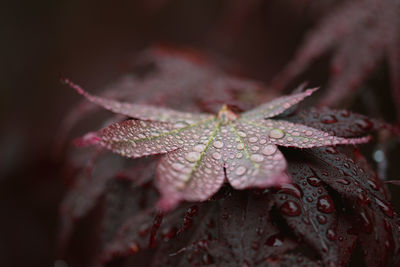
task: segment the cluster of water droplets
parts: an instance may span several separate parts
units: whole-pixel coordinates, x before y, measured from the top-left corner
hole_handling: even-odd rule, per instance
[[[254,126],[235,121],[231,125],[225,126],[221,129],[221,136],[224,141],[225,145],[222,149],[223,158],[226,169],[227,177],[232,186],[239,189],[254,186],[258,186],[277,183],[276,181],[273,181],[273,176],[283,171],[286,167],[286,163],[283,156],[275,145],[271,143],[267,130],[258,131]]]

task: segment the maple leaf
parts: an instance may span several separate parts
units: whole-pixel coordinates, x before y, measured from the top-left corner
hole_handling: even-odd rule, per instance
[[[359,157],[352,160],[352,147],[316,147],[302,150],[287,149],[284,151],[288,164],[288,174],[296,185],[288,184],[262,193],[258,190],[233,190],[229,186],[225,186],[207,202],[195,203],[184,203],[166,214],[157,213],[154,208],[157,198],[151,185],[146,188],[129,185],[141,177],[141,172],[136,169],[137,177],[128,181],[118,179],[108,182],[105,207],[105,216],[101,222],[103,241],[102,247],[97,257],[95,266],[103,266],[107,263],[116,259],[124,261],[125,265],[154,266],[221,265],[277,266],[296,265],[300,261],[307,266],[346,266],[357,242],[364,252],[365,261],[371,266],[384,266],[388,259],[398,251],[398,224],[395,213],[392,214],[385,189]],[[317,111],[312,109],[291,116],[285,119],[298,123],[311,125],[315,128],[329,132],[335,131],[338,136],[357,137],[382,126],[380,122],[373,120],[368,123],[353,123],[366,117],[353,113],[325,109]],[[293,253],[294,251],[308,251],[307,256]],[[391,265],[397,266],[394,258]],[[337,198],[336,194],[340,194],[341,198]],[[332,120],[332,114],[337,120]]]
[[[172,266],[205,265],[215,263],[228,265],[235,262],[239,265],[246,264],[250,266],[261,266],[266,259],[275,257],[291,249],[295,248],[298,244],[274,224],[270,212],[273,203],[270,194],[265,194],[253,191],[236,191],[227,187],[220,192],[218,197],[207,202],[180,205],[178,208],[163,216],[152,214],[135,214],[124,223],[116,233],[111,241],[105,244],[102,256],[106,256],[107,261],[132,254],[136,254],[152,248],[153,254],[146,266]],[[150,246],[149,239],[153,240],[156,246]],[[157,228],[157,233],[153,233],[153,228]],[[131,248],[141,248],[133,252]],[[123,206],[130,206],[126,202]],[[120,196],[124,200],[126,197]]]
[[[164,210],[172,209],[180,200],[195,201],[204,201],[214,194],[221,186],[226,178],[235,189],[243,189],[253,187],[268,187],[290,182],[290,178],[285,172],[287,165],[286,161],[277,146],[305,148],[343,144],[355,144],[367,142],[370,138],[366,137],[348,139],[334,136],[322,131],[307,126],[271,118],[281,114],[313,93],[317,89],[309,89],[304,92],[278,98],[239,115],[233,112],[225,104],[217,115],[183,112],[165,108],[139,104],[131,104],[91,95],[80,87],[68,80],[64,81],[90,101],[115,113],[124,115],[136,119],[113,124],[98,132],[89,134],[89,143],[96,143],[126,157],[137,158],[150,155],[169,153],[161,159],[157,171],[157,185],[162,195],[159,207]]]
[[[263,88],[260,83],[228,74],[216,67],[212,60],[202,53],[192,49],[178,48],[156,45],[141,52],[130,66],[133,70],[124,75],[116,81],[106,86],[100,96],[117,100],[134,101],[139,104],[148,104],[165,106],[193,111],[199,111],[203,110],[215,112],[216,105],[220,106],[221,101],[245,109],[257,101],[265,99],[265,95],[275,95],[271,93],[260,94]],[[69,131],[81,120],[95,111],[98,107],[86,101],[82,101],[66,116],[59,131],[58,145],[61,146]]]
[[[399,63],[400,53],[400,31],[399,0],[357,0],[355,1],[345,1],[332,12],[323,18],[319,24],[309,32],[294,58],[280,74],[272,82],[274,88],[284,88],[286,82],[290,81],[301,73],[316,59],[331,50],[334,51],[331,65],[332,75],[325,95],[322,102],[326,104],[336,103],[345,97],[350,92],[358,88],[382,58],[386,58],[389,66],[392,83],[394,101],[400,101]],[[400,109],[398,113],[400,118]]]

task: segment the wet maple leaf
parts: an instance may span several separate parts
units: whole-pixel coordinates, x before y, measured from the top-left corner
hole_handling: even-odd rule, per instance
[[[130,104],[92,95],[68,80],[64,81],[92,102],[115,113],[137,119],[113,124],[95,133],[91,133],[84,139],[91,144],[95,143],[126,157],[135,158],[151,155],[168,153],[161,160],[157,168],[157,185],[162,195],[159,207],[163,210],[168,210],[176,206],[179,201],[204,201],[217,192],[226,179],[236,190],[254,187],[266,187],[289,183],[290,179],[286,172],[287,162],[277,146],[305,148],[343,144],[355,144],[367,142],[369,137],[353,138],[337,137],[311,127],[272,118],[281,114],[313,93],[317,89],[309,89],[303,92],[278,98],[241,114],[237,114],[224,105],[217,115],[176,111],[171,109],[140,104]]]
[[[217,67],[213,60],[203,53],[193,49],[154,45],[140,53],[128,66],[132,69],[116,81],[106,86],[99,96],[127,102],[133,101],[138,104],[148,104],[183,109],[181,110],[216,112],[222,103],[236,106],[241,109],[247,109],[255,103],[259,103],[275,96],[275,92],[263,90],[263,86],[258,82],[227,73]],[[99,107],[83,100],[65,117],[59,130],[57,141],[57,149],[60,150],[65,144],[65,139],[74,126],[97,110]]]
[[[396,0],[357,0],[355,1],[345,1],[329,14],[323,17],[321,21],[314,29],[309,32],[294,58],[273,82],[275,88],[284,88],[285,84],[306,70],[313,61],[332,50],[333,58],[331,64],[332,73],[323,102],[333,104],[341,100],[351,91],[357,89],[384,57],[389,65],[394,101],[400,101],[399,63],[400,55],[400,2]],[[400,109],[397,113],[400,117]]]

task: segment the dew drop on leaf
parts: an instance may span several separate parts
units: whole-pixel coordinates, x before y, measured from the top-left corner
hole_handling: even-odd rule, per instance
[[[327,223],[327,217],[324,215],[317,215],[317,219],[320,224],[324,224]]]
[[[224,145],[225,144],[221,141],[217,140],[218,141],[214,141],[213,146],[218,149],[222,148]]]
[[[266,245],[274,247],[278,247],[283,245],[283,239],[279,236],[281,235],[274,235],[270,237],[269,237],[266,242]]]
[[[342,178],[340,179],[335,180],[336,182],[344,185],[349,185],[350,183],[350,181],[346,180],[348,179]]]
[[[175,128],[183,128],[189,125],[187,124],[189,123],[182,121],[178,121],[180,122],[176,122],[174,125]]]
[[[205,150],[206,146],[203,144],[199,144],[195,146],[194,147],[193,149],[197,152],[201,152]]]
[[[269,137],[276,139],[280,139],[284,137],[285,135],[284,131],[280,130],[282,129],[275,128],[273,129],[269,132]]]
[[[183,170],[185,167],[183,164],[176,162],[171,165],[171,166],[174,170],[179,171]]]
[[[255,162],[259,162],[258,163],[263,161],[264,159],[264,157],[262,155],[258,154],[254,154],[250,156],[250,159]]]
[[[327,115],[322,116],[321,121],[322,123],[329,124],[336,123],[338,121],[336,117],[335,116],[331,114],[327,114]]]
[[[212,157],[216,160],[222,159],[220,158],[222,157],[221,154],[218,152],[213,152]]]
[[[190,162],[195,162],[199,160],[201,156],[202,155],[198,152],[194,151],[187,153],[185,157],[186,160]]]
[[[269,145],[265,146],[262,150],[262,153],[267,156],[273,155],[276,152],[277,148],[275,145]]]
[[[380,208],[388,217],[393,218],[393,210],[390,206],[379,199],[377,198],[375,198],[376,202]]]
[[[279,191],[278,192],[292,195],[293,196],[299,198],[301,198],[303,194],[300,188],[300,187],[295,184],[283,184],[278,187],[279,189]]]
[[[328,229],[326,233],[327,238],[332,241],[336,240],[337,236],[335,231],[332,229]]]
[[[360,214],[363,224],[363,228],[366,233],[371,233],[373,230],[373,226],[371,222],[371,220],[368,215],[364,212],[361,212]]]
[[[359,119],[355,121],[355,124],[361,128],[362,129],[366,131],[370,130],[371,128],[372,130],[373,124],[373,123],[367,119]]]
[[[377,191],[379,188],[379,187],[376,182],[372,180],[368,180],[368,183],[372,189]]]
[[[252,143],[254,143],[258,141],[258,138],[254,136],[253,136],[249,138],[249,142]]]
[[[135,254],[139,251],[139,247],[138,243],[134,242],[132,242],[129,247],[129,251],[127,251],[131,254]]]
[[[235,174],[239,176],[240,176],[244,174],[245,174],[246,170],[247,171],[246,167],[242,166],[240,166],[236,169]]]
[[[327,213],[332,213],[334,210],[334,205],[332,200],[330,196],[326,195],[318,197],[317,208],[320,212]]]
[[[289,200],[290,201],[286,201],[281,207],[281,211],[285,214],[289,216],[298,216],[301,212],[301,210],[299,206],[296,202]]]
[[[308,183],[313,186],[316,187],[320,186],[322,183],[320,179],[316,177],[308,177],[307,180]]]
[[[328,147],[326,148],[326,152],[327,152],[331,154],[337,154],[338,152],[336,148],[332,147]]]

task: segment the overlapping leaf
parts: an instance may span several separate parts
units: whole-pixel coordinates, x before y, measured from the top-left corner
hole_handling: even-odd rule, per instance
[[[210,197],[219,189],[226,178],[234,188],[241,189],[252,187],[263,187],[277,185],[290,182],[285,172],[287,164],[277,145],[282,146],[304,148],[329,145],[362,143],[368,141],[367,137],[349,139],[333,136],[314,128],[281,120],[265,119],[279,115],[311,94],[315,90],[311,89],[303,92],[279,98],[240,115],[235,113],[225,106],[219,112],[216,116],[208,114],[194,114],[154,107],[123,103],[91,95],[78,86],[67,80],[67,82],[90,101],[114,112],[132,117],[140,120],[131,120],[114,124],[92,135],[92,141],[97,138],[99,144],[124,156],[135,158],[150,155],[168,153],[161,161],[157,169],[157,183],[162,196],[159,206],[165,210],[172,208],[181,200],[202,201]]]
[[[400,3],[396,0],[358,0],[356,1],[345,1],[337,8],[322,20],[308,35],[298,51],[294,59],[273,82],[278,87],[289,81],[301,73],[315,60],[331,50],[334,50],[331,66],[332,74],[324,100],[325,103],[336,103],[344,98],[348,92],[358,88],[361,82],[365,80],[377,64],[382,58],[386,58],[389,64],[393,90],[394,101],[400,101],[399,64],[400,23],[399,8]]]
[[[184,204],[164,216],[157,215],[153,213],[134,213],[122,223],[120,219],[124,217],[130,205],[137,207],[138,203],[131,203],[130,199],[136,199],[130,186],[119,186],[119,190],[125,191],[115,195],[114,189],[107,193],[108,209],[104,217],[108,227],[111,221],[115,225],[116,217],[119,227],[116,232],[107,230],[108,237],[101,253],[102,264],[119,257],[133,255],[131,261],[148,266],[179,266],[217,264],[229,264],[236,263],[240,265],[247,263],[251,266],[261,266],[267,260],[282,254],[298,245],[292,238],[280,230],[274,222],[270,214],[270,209],[272,205],[269,194],[263,194],[251,191],[235,191],[230,188],[225,188],[218,198],[208,202],[196,203],[190,205]],[[146,253],[151,255],[145,263],[140,256]]]
[[[316,177],[312,170],[304,161],[300,163],[292,163],[289,168],[291,176],[296,185],[286,185],[281,187],[275,194],[275,202],[290,228],[298,235],[318,251],[326,266],[337,266],[339,261],[337,241],[337,216],[333,201],[320,179]]]

